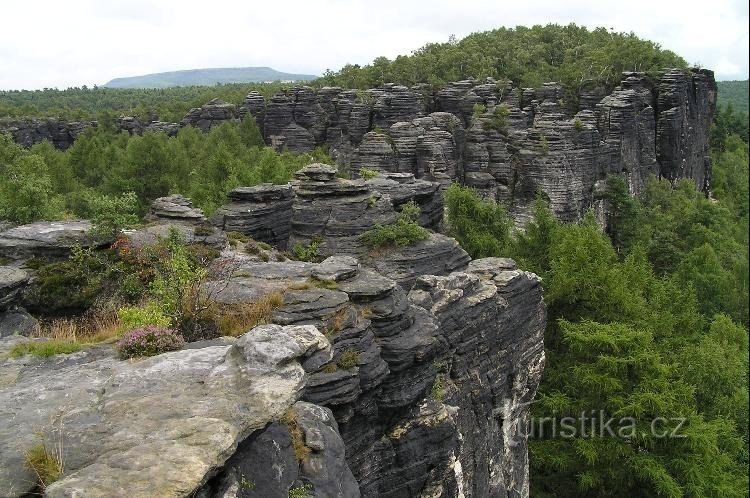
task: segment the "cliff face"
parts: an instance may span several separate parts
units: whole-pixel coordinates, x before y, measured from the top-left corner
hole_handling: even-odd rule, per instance
[[[623,175],[635,195],[641,191],[650,173],[673,181],[692,177],[698,189],[706,190],[710,187],[709,130],[716,103],[716,85],[711,70],[669,70],[655,78],[642,73],[624,73],[621,85],[608,95],[600,88],[586,88],[576,96],[577,102],[559,85],[550,82],[539,88],[514,88],[509,82],[468,80],[452,83],[436,92],[423,85],[409,88],[391,84],[365,91],[322,88],[296,87],[267,99],[253,91],[239,108],[215,99],[200,108],[192,109],[179,124],[157,122],[141,123],[131,118],[121,118],[120,127],[135,133],[156,129],[173,135],[182,126],[192,125],[206,131],[224,122],[254,115],[269,145],[301,153],[325,144],[340,167],[350,170],[355,177],[361,168],[401,173],[445,184],[455,180],[475,188],[488,198],[504,202],[519,223],[524,223],[531,203],[539,193],[547,198],[555,214],[563,220],[574,220],[596,203],[597,182],[610,174]],[[47,139],[60,148],[68,147],[79,132],[93,123],[66,123],[35,119],[0,123],[0,132],[9,131],[17,142],[28,145]]]
[[[455,240],[438,233],[412,246],[370,252],[357,240],[365,229],[394,220],[397,206],[414,199],[422,208],[421,224],[439,228],[442,218],[440,183],[414,179],[410,174],[387,175],[369,181],[340,179],[332,166],[312,164],[302,169],[292,185],[237,188],[207,227],[203,213],[180,195],[156,199],[149,215],[152,225],[127,233],[133,248],[150,243],[174,226],[185,236],[186,243],[209,245],[222,251],[211,267],[224,269],[201,284],[218,307],[252,305],[271,295],[280,296],[267,321],[236,339],[226,337],[187,344],[184,349],[137,361],[121,361],[110,344],[47,359],[8,356],[14,345],[30,339],[16,335],[0,339],[0,415],[21,422],[0,428],[0,496],[21,496],[33,490],[35,478],[23,463],[24,451],[41,436],[65,443],[65,476],[45,490],[51,496],[192,496],[204,498],[288,497],[292,490],[307,490],[315,497],[525,497],[530,492],[525,424],[543,369],[546,314],[539,277],[518,269],[512,260],[494,257],[471,261]],[[71,232],[85,240],[92,227],[87,222],[41,223],[0,231],[0,253],[14,265],[0,268],[0,287],[10,294],[0,305],[0,319],[21,311],[35,270],[18,270],[27,258],[60,258],[68,254]],[[230,245],[224,230],[239,231],[279,247],[318,240],[322,262],[289,261],[282,252],[257,242]]]

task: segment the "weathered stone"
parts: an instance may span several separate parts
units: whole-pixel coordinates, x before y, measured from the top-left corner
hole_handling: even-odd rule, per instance
[[[152,202],[148,219],[150,221],[163,220],[170,222],[181,222],[189,224],[196,224],[203,223],[206,219],[201,209],[193,207],[190,200],[181,195],[176,194],[165,197],[158,198]]]
[[[101,247],[110,242],[99,237],[95,237],[91,234],[92,224],[85,220],[74,220],[72,221],[38,222],[20,226],[0,232],[0,256],[15,260],[33,258],[63,258],[68,256],[74,247]]]
[[[20,496],[34,487],[35,477],[23,464],[24,451],[38,442],[40,430],[52,445],[60,439],[65,446],[65,476],[45,489],[48,496],[59,497],[83,494],[87,496],[175,497],[188,495],[198,489],[215,468],[222,466],[246,437],[278,417],[293,404],[304,385],[306,375],[302,364],[319,357],[326,362],[332,357],[328,341],[312,326],[281,327],[272,325],[255,328],[230,346],[213,346],[167,353],[135,362],[117,360],[107,348],[57,356],[43,362],[27,357],[5,361],[0,367],[1,374],[14,371],[15,380],[0,391],[0,412],[4,420],[15,420],[0,429],[0,493],[4,496]]]
[[[281,249],[286,249],[290,232],[293,198],[293,192],[290,185],[280,185],[263,184],[251,187],[239,187],[229,192],[230,203],[219,208],[211,219],[212,224],[228,232],[232,231],[244,234],[255,240],[265,242]]]
[[[22,308],[12,308],[5,311],[0,311],[0,337],[15,335],[28,336],[36,328],[38,321]]]
[[[8,266],[0,266],[0,311],[9,307],[20,299],[20,292],[28,283],[30,279],[29,275],[25,270]]]

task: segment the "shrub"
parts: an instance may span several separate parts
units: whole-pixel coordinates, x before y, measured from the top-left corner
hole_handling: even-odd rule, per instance
[[[35,307],[47,311],[77,311],[86,309],[91,306],[102,291],[106,273],[109,268],[108,263],[103,255],[87,250],[76,248],[69,260],[39,266],[34,289],[31,297]]]
[[[120,308],[117,313],[123,328],[127,330],[148,326],[154,326],[164,328],[168,327],[171,323],[170,318],[163,313],[159,306],[152,302],[150,302],[144,306],[132,306]]]
[[[493,202],[482,200],[471,188],[453,184],[446,191],[445,197],[448,214],[448,231],[473,258],[480,258],[500,255],[507,249],[510,243],[510,231],[512,223],[504,208],[500,205]]]
[[[313,491],[312,485],[308,484],[302,484],[304,485],[297,486],[290,489],[288,493],[288,498],[312,498],[312,489]]]
[[[509,116],[510,112],[507,106],[503,104],[495,106],[495,107],[489,119],[483,122],[483,128],[493,130],[503,134],[507,134],[507,117]]]
[[[350,369],[355,367],[358,365],[359,357],[359,352],[353,349],[348,349],[343,351],[337,361],[338,368],[346,369]]]
[[[482,104],[476,103],[473,107],[472,112],[475,117],[481,116],[481,115],[486,113],[487,112],[487,108],[486,106]]]
[[[214,228],[209,225],[196,225],[193,231],[195,236],[202,237],[206,237],[211,236],[214,232]]]
[[[583,130],[584,129],[584,125],[582,121],[578,118],[575,118],[574,122],[574,126],[575,130],[579,132]]]
[[[61,444],[51,448],[47,444],[39,443],[25,451],[24,456],[24,464],[36,475],[40,488],[43,490],[52,483],[58,480],[64,474],[64,462]]]
[[[401,206],[401,211],[397,219],[396,223],[389,225],[377,225],[373,228],[365,232],[360,238],[361,242],[371,249],[375,249],[389,247],[397,247],[410,246],[418,243],[428,238],[430,234],[428,230],[420,226],[417,222],[420,212],[420,207],[413,201]]]
[[[367,168],[361,168],[359,171],[359,177],[363,179],[368,180],[381,176],[381,172]]]
[[[130,358],[142,356],[154,356],[165,352],[179,350],[185,343],[183,337],[173,329],[158,327],[149,325],[144,327],[134,329],[126,333],[116,346],[121,358]]]
[[[292,252],[295,258],[300,261],[316,262],[320,259],[319,250],[320,242],[316,239],[312,239],[309,245],[304,245],[297,243],[293,246]]]
[[[47,358],[59,354],[68,354],[77,352],[84,348],[82,345],[72,340],[52,340],[43,342],[28,342],[15,345],[11,350],[9,354],[12,358],[28,355],[32,355],[42,358]]]
[[[132,192],[126,192],[119,196],[101,194],[91,190],[85,190],[77,194],[78,200],[81,205],[77,207],[76,212],[81,216],[91,219],[93,227],[92,234],[98,237],[110,237],[114,236],[123,229],[131,228],[137,225],[139,220],[137,215],[138,201],[136,194]]]

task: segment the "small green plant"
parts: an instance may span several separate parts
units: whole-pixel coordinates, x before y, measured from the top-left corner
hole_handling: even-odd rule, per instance
[[[486,113],[488,108],[484,105],[479,103],[474,104],[472,111],[473,115],[473,116],[478,117]]]
[[[64,472],[64,462],[62,442],[60,440],[59,444],[51,445],[44,442],[40,442],[24,451],[24,465],[35,474],[40,488],[43,491],[52,483],[60,479]]]
[[[574,127],[576,131],[580,132],[584,129],[584,125],[582,121],[578,118],[575,118],[574,123]]]
[[[381,176],[380,172],[372,169],[366,168],[361,168],[359,171],[359,176],[363,179],[368,180]]]
[[[308,245],[297,243],[293,246],[292,253],[297,260],[311,262],[317,262],[320,258],[319,251],[320,243],[317,239],[313,239]]]
[[[74,341],[66,340],[51,340],[43,342],[31,342],[21,343],[14,346],[9,353],[10,357],[14,358],[27,355],[32,355],[42,358],[46,358],[61,354],[69,354],[77,352],[83,349],[82,345]]]
[[[446,392],[445,381],[442,375],[438,374],[436,377],[431,390],[431,398],[437,401],[441,401],[444,399]]]
[[[240,489],[247,491],[253,490],[255,487],[255,483],[251,480],[247,479],[247,477],[243,474],[240,475],[239,485]]]
[[[425,240],[429,237],[429,231],[418,224],[417,221],[420,215],[420,208],[413,200],[401,206],[401,211],[397,219],[396,223],[389,225],[377,225],[363,234],[360,238],[363,244],[372,249],[376,249],[388,247],[400,247],[413,245]]]
[[[337,366],[342,369],[346,370],[351,369],[357,366],[359,359],[359,352],[353,349],[348,349],[343,351],[337,360]]]
[[[543,133],[540,137],[539,142],[539,147],[541,152],[543,156],[546,156],[549,152],[549,145],[547,139],[547,138]]]
[[[308,484],[304,484],[290,489],[288,494],[288,498],[312,498],[312,489],[313,491],[312,485]]]
[[[157,304],[149,301],[145,306],[131,306],[120,308],[117,313],[123,329],[128,330],[150,325],[164,328],[169,327],[171,321],[169,317],[165,315]]]

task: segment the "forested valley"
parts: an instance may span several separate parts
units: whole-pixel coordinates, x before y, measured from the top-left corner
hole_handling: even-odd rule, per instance
[[[650,178],[642,196],[632,198],[623,179],[613,174],[606,179],[607,231],[602,231],[592,211],[577,223],[557,221],[540,195],[530,224],[518,230],[504,205],[484,199],[470,188],[454,183],[445,190],[446,234],[456,239],[471,257],[512,257],[522,269],[540,275],[549,316],[544,338],[547,363],[531,415],[536,419],[571,416],[600,409],[618,418],[636,419],[636,438],[530,438],[529,448],[531,496],[743,497],[748,490],[748,387],[749,265],[748,116],[722,97],[712,125],[710,195],[697,191],[694,182]],[[189,109],[216,97],[238,104],[251,89],[269,96],[285,86],[278,83],[142,90],[95,88],[0,92],[0,117],[43,116],[99,120],[99,126],[86,131],[64,152],[45,142],[27,149],[0,135],[0,219],[16,225],[43,220],[90,219],[99,233],[112,237],[124,229],[139,227],[153,200],[171,194],[183,194],[209,216],[225,203],[230,189],[264,183],[285,184],[309,162],[334,163],[323,147],[305,155],[276,151],[267,145],[253,116],[203,132],[186,126],[171,138],[162,133],[129,134],[114,128],[113,119],[120,115],[148,116],[178,122]],[[411,55],[377,59],[367,66],[350,65],[325,74],[312,85],[364,89],[387,83],[440,85],[469,77],[507,79],[526,88],[557,80],[576,93],[586,85],[614,88],[624,71],[654,72],[666,67],[684,68],[688,64],[676,54],[627,33],[554,25],[494,30],[443,43],[428,44]],[[108,267],[79,254],[63,267],[68,274],[49,280],[55,299],[64,299],[64,289],[101,290]],[[680,438],[658,438],[648,431],[656,417],[685,418],[678,428],[669,421],[663,430],[679,430]],[[143,294],[158,302],[159,294],[145,283],[126,307],[136,306]],[[66,308],[85,312],[93,302],[84,300]],[[173,263],[185,255],[172,246]],[[299,259],[310,259],[306,248],[298,248]],[[165,311],[146,308],[168,322]],[[414,227],[405,214],[402,227]]]

